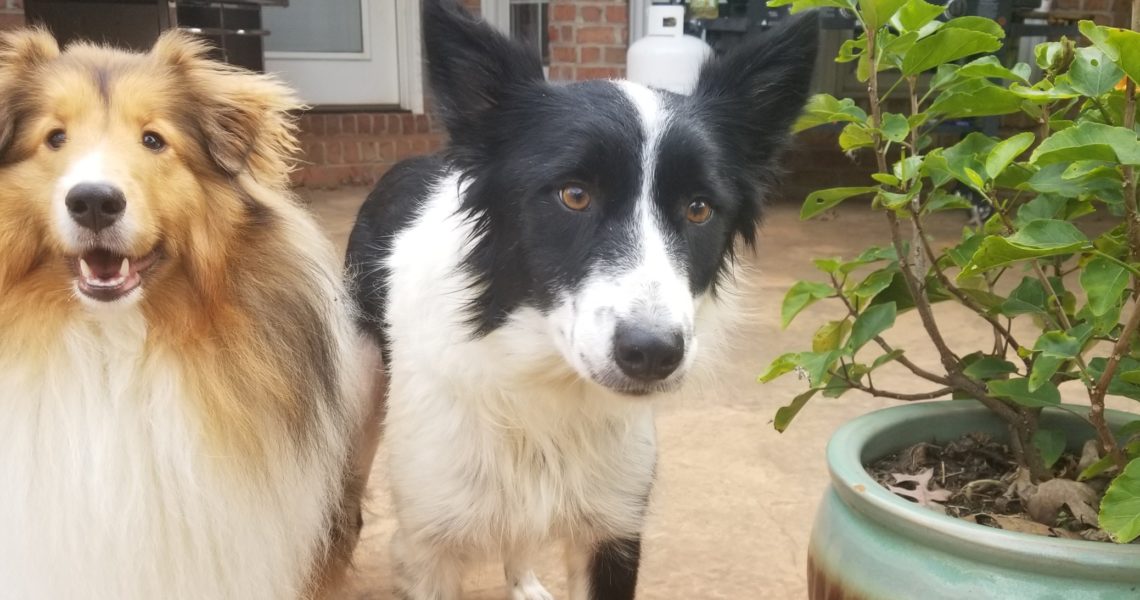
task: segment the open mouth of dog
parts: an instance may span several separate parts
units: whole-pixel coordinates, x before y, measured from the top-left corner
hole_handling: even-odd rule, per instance
[[[128,257],[103,248],[96,248],[69,259],[70,265],[76,276],[77,289],[86,297],[103,302],[112,302],[123,298],[141,286],[146,275],[160,259],[160,251],[156,248],[142,257]]]

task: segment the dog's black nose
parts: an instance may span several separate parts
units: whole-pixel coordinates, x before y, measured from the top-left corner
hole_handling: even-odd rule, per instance
[[[65,201],[69,214],[77,224],[94,232],[98,232],[115,223],[124,213],[126,206],[126,199],[121,190],[115,186],[103,183],[83,183],[75,186],[67,193]]]
[[[634,325],[619,324],[615,332],[614,347],[615,361],[626,376],[643,381],[658,381],[666,378],[674,372],[683,360],[685,349],[684,336],[678,331],[664,330]]]

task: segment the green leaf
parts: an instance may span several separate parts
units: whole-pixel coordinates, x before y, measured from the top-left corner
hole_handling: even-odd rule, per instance
[[[1045,383],[1049,382],[1058,369],[1065,361],[1065,359],[1047,355],[1039,355],[1033,362],[1031,371],[1028,380],[1028,391],[1032,393],[1040,389]]]
[[[789,372],[793,371],[799,363],[799,353],[786,353],[773,360],[769,367],[756,379],[760,383],[767,383]]]
[[[1035,391],[1029,391],[1027,378],[1016,378],[1006,380],[992,380],[987,383],[987,387],[991,394],[1005,398],[1027,407],[1036,407],[1055,406],[1060,403],[1060,394],[1058,389],[1054,384],[1047,382]]]
[[[881,355],[874,360],[867,372],[873,371],[883,365],[896,360],[904,354],[904,350],[900,349],[893,349],[891,352]]]
[[[841,149],[846,152],[856,149],[868,147],[872,147],[874,143],[870,130],[864,125],[860,123],[849,123],[842,130],[838,139]]]
[[[931,4],[921,0],[908,0],[895,14],[892,21],[896,28],[902,31],[917,31],[943,13],[945,6]]]
[[[839,350],[824,352],[815,352],[801,353],[799,357],[799,366],[803,368],[808,374],[810,385],[819,388],[824,388],[830,379],[830,374],[831,370],[842,354]]]
[[[871,300],[883,290],[887,288],[892,281],[895,274],[899,272],[897,266],[893,266],[874,271],[871,273],[851,291],[851,294],[865,302]]]
[[[891,18],[907,0],[859,0],[859,8],[861,9],[863,21],[867,28],[876,29],[888,22]]]
[[[1040,452],[1046,468],[1051,468],[1059,459],[1065,450],[1067,440],[1064,432],[1056,429],[1040,428],[1033,436],[1032,440],[1034,444]]]
[[[1008,317],[1012,317],[1023,314],[1045,313],[1046,298],[1047,294],[1043,285],[1034,277],[1024,277],[1020,284],[1015,288],[1001,308],[1001,314]]]
[[[897,177],[891,174],[881,173],[871,173],[871,178],[878,182],[886,185],[898,187],[901,183],[901,180]]]
[[[1140,370],[1133,370],[1120,373],[1119,377],[1123,381],[1132,384],[1136,385],[1140,385]]]
[[[852,328],[851,335],[846,347],[847,353],[853,355],[864,345],[894,324],[897,312],[895,302],[890,302],[869,307],[857,317]]]
[[[1099,26],[1090,21],[1081,21],[1078,26],[1081,33],[1091,41],[1093,45],[1113,61],[1134,81],[1140,81],[1140,33],[1123,29]]]
[[[899,143],[905,140],[909,130],[909,125],[906,118],[902,115],[895,113],[886,113],[883,117],[881,130],[885,138],[895,143]]]
[[[1065,332],[1057,331],[1049,331],[1041,335],[1036,342],[1033,348],[1034,351],[1040,352],[1044,355],[1065,359],[1073,358],[1080,352],[1081,344],[1079,340]]]
[[[1044,165],[1026,181],[1025,185],[1035,191],[1045,194],[1051,194],[1067,198],[1094,197],[1103,201],[1119,201],[1122,197],[1122,177],[1115,168],[1101,168],[1077,171],[1070,168],[1076,164],[1056,163]],[[1081,161],[1087,164],[1090,161]]]
[[[851,329],[851,322],[847,319],[835,321],[829,321],[819,328],[813,336],[812,345],[813,352],[825,352],[837,349],[841,346],[847,334]]]
[[[817,268],[825,273],[832,274],[838,272],[840,267],[841,261],[839,258],[828,258],[824,259],[813,259],[813,263]]]
[[[924,161],[923,168],[936,187],[944,185],[953,178],[964,184],[971,185],[966,171],[967,167],[977,172],[985,170],[984,162],[980,159],[990,153],[998,142],[981,133],[973,132],[968,135],[960,142],[937,153],[928,154]]]
[[[781,309],[781,317],[782,327],[786,328],[800,311],[808,306],[821,299],[834,296],[836,292],[830,285],[816,282],[804,281],[797,281],[788,291],[784,297]]]
[[[864,123],[868,120],[866,114],[851,98],[837,99],[829,94],[816,94],[810,98],[801,115],[793,127],[793,131],[797,132],[821,125],[840,122]]]
[[[1090,246],[1089,241],[1075,226],[1067,221],[1040,219],[1029,223],[1009,237],[989,236],[984,240],[970,262],[959,275],[960,279],[989,269],[1027,259],[1073,253]]]
[[[774,421],[774,427],[778,432],[783,433],[806,404],[819,390],[815,388],[813,388],[796,396],[789,405],[777,409]]]
[[[969,167],[965,167],[964,171],[967,177],[967,181],[969,185],[984,195],[985,191],[985,181],[977,171]]]
[[[1131,371],[1140,370],[1140,362],[1133,358],[1126,356],[1121,359],[1118,368],[1108,386],[1107,394],[1121,396],[1140,401],[1140,385],[1133,384],[1123,380],[1120,374]],[[1104,357],[1097,357],[1087,362],[1089,374],[1094,380],[1099,380],[1102,376],[1108,360]]]
[[[1075,51],[1074,61],[1068,74],[1069,83],[1072,88],[1084,95],[1094,97],[1110,92],[1122,78],[1123,72],[1118,66],[1099,49],[1094,47],[1080,48]]]
[[[960,83],[954,85],[941,93],[929,107],[929,112],[949,118],[995,116],[1016,113],[1022,110],[1023,98],[1004,87],[995,84],[985,79],[968,79]]]
[[[1014,159],[1028,149],[1035,139],[1035,135],[1030,132],[1023,132],[1006,139],[995,145],[985,160],[985,171],[990,179],[994,179],[1004,171]]]
[[[1066,86],[1060,85],[1054,85],[1047,81],[1042,81],[1032,86],[1025,86],[1015,82],[1011,84],[1007,90],[1019,97],[1032,102],[1040,104],[1047,104],[1055,101],[1076,98],[1080,95],[1078,92]]]
[[[855,10],[855,3],[844,0],[769,0],[766,6],[773,7],[791,5],[791,12],[796,13],[815,8],[841,8],[851,10]]]
[[[800,215],[801,220],[807,220],[831,208],[852,197],[878,192],[878,187],[841,187],[815,191],[808,195],[803,204]]]
[[[1089,308],[1095,316],[1103,315],[1122,302],[1124,292],[1128,285],[1130,278],[1128,272],[1119,264],[1101,257],[1095,257],[1081,270],[1080,283],[1087,295]]]
[[[1055,133],[1045,140],[1035,149],[1030,158],[1031,162],[1041,165],[1059,162],[1069,162],[1081,160],[1095,160],[1140,166],[1140,143],[1136,133],[1124,128],[1086,121],[1062,131]]]
[[[928,214],[930,213],[956,209],[969,209],[973,206],[969,201],[960,195],[955,193],[948,193],[940,189],[936,189],[929,194],[927,202],[923,206],[923,212]]]
[[[961,287],[959,291],[963,294],[969,297],[989,311],[997,311],[1004,303],[1006,298],[1000,296],[984,290],[978,289],[974,289],[967,287]]]
[[[1022,227],[1033,221],[1043,219],[1054,219],[1063,218],[1063,210],[1067,203],[1066,198],[1046,193],[1042,193],[1028,202],[1020,206],[1014,220],[1015,226]],[[1052,165],[1048,168],[1060,165]]]
[[[985,236],[980,233],[973,233],[967,237],[957,246],[948,250],[947,253],[956,266],[963,267],[968,264],[980,246]]]
[[[994,52],[1000,48],[1004,33],[1000,26],[991,20],[978,17],[960,17],[946,22],[934,33],[917,41],[904,58],[901,71],[904,76],[914,75],[946,63],[977,54]]]
[[[979,357],[974,360],[964,369],[963,373],[972,378],[981,381],[985,381],[1005,376],[1009,374],[1016,373],[1017,370],[1014,364],[999,357],[985,355]]]
[[[1028,84],[1028,65],[1019,64],[1012,70],[1003,66],[996,56],[988,55],[976,59],[960,67],[956,73],[960,77],[1005,79]]]
[[[1102,499],[1099,516],[1099,524],[1106,531],[1111,534],[1114,540],[1121,543],[1128,543],[1140,536],[1140,459],[1131,460],[1122,473],[1113,480]]]

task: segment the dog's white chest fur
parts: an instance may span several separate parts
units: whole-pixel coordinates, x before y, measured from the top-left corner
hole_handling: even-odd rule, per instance
[[[470,239],[470,225],[456,213],[455,179],[444,181],[415,223],[397,237],[389,263],[391,271],[387,317],[392,348],[389,408],[385,434],[390,453],[392,485],[404,535],[436,540],[463,553],[509,553],[561,538],[635,535],[639,530],[655,466],[655,437],[651,405],[612,396],[581,380],[550,341],[545,322],[533,309],[518,310],[510,322],[483,338],[472,338],[466,307],[474,292],[460,265]]]
[[[265,480],[225,468],[230,458],[210,455],[176,356],[146,349],[146,326],[138,314],[122,314],[100,321],[76,321],[46,348],[0,348],[0,538],[0,596],[25,599],[100,598],[128,599],[175,598],[283,599],[298,595],[313,559],[315,544],[296,543],[297,539],[316,540],[324,524],[325,505],[310,490],[326,485],[313,468],[285,458]]]

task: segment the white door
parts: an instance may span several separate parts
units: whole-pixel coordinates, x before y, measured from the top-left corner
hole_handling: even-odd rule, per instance
[[[289,0],[288,7],[267,7],[263,9],[263,26],[270,31],[265,44],[265,71],[277,74],[299,91],[303,101],[313,106],[346,105],[400,105],[400,88],[396,0]]]

